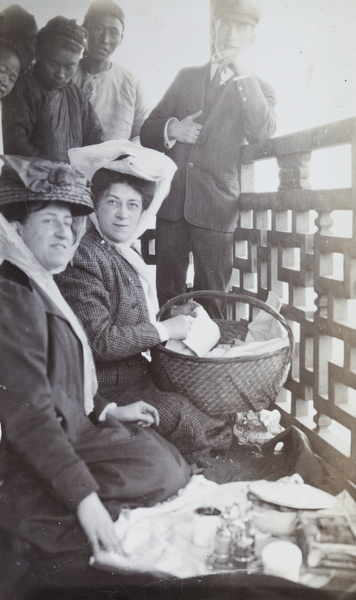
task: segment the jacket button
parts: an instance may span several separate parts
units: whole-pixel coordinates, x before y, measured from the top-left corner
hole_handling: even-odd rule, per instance
[[[189,165],[190,168],[194,167],[194,163],[192,162],[190,162]]]

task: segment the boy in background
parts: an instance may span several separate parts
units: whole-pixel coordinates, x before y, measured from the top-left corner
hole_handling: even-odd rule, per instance
[[[2,127],[2,99],[11,92],[19,76],[21,67],[19,54],[12,46],[0,38],[0,154],[3,154]]]
[[[34,61],[35,57],[35,48],[38,29],[35,17],[18,4],[13,4],[4,9],[0,14],[0,37],[12,45],[17,51],[20,57],[21,65],[21,72],[25,72],[31,65]]]
[[[14,92],[4,105],[4,153],[38,157],[61,162],[69,162],[68,152],[70,148],[100,143],[104,140],[102,129],[94,110],[79,88],[71,80],[77,68],[85,43],[85,30],[76,24],[75,20],[70,20],[58,15],[49,21],[44,28],[39,31],[36,46],[36,62],[34,67],[20,77]]]
[[[129,139],[133,141],[139,141],[139,134],[143,121],[148,117],[150,110],[141,83],[133,73],[120,64],[111,61],[113,53],[120,47],[124,36],[125,22],[124,12],[113,0],[95,0],[90,5],[84,19],[83,26],[87,32],[86,49],[73,80],[82,90],[93,106],[98,116],[105,135],[106,140],[117,139]]]

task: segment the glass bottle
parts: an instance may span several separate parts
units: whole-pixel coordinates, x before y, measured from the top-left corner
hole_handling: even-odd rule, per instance
[[[234,529],[234,534],[232,546],[232,561],[235,566],[243,567],[247,567],[255,557],[254,544],[255,546],[254,533],[251,523],[251,502],[246,502],[246,504],[240,506],[240,517]]]
[[[219,568],[231,566],[231,562],[232,536],[232,532],[230,524],[229,516],[226,512],[221,519],[221,523],[216,532],[214,543],[214,551],[208,558],[208,565],[212,568]]]

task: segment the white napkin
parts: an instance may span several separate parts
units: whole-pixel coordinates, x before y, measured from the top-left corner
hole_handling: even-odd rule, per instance
[[[213,348],[220,338],[220,331],[218,326],[209,316],[202,306],[200,306],[195,309],[194,314],[195,317],[190,331],[186,339],[182,340],[169,340],[166,345],[167,349],[177,352],[194,356],[205,357],[208,352]]]

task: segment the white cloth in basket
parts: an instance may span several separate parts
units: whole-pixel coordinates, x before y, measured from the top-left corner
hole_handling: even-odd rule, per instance
[[[194,319],[189,333],[186,339],[182,340],[169,340],[166,345],[166,348],[176,352],[193,356],[205,357],[206,355],[217,343],[220,337],[220,333],[218,325],[212,320],[202,306],[198,306],[193,313]]]
[[[287,333],[285,329],[281,325],[272,315],[262,310],[260,310],[256,317],[254,317],[248,328],[248,332],[245,341],[246,345],[255,342],[263,342],[267,340],[273,340],[276,338],[284,337]],[[280,298],[272,292],[269,292],[267,297],[266,304],[279,312],[282,304]]]

